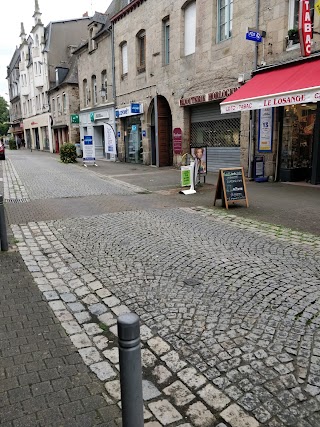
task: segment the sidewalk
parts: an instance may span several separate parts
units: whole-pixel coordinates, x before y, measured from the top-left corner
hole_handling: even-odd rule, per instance
[[[0,403],[0,426],[5,427],[79,427],[102,426],[115,427],[121,425],[121,413],[119,407],[105,398],[103,385],[85,364],[48,304],[27,268],[18,251],[0,252]],[[9,238],[12,242],[11,228],[7,227]],[[3,193],[3,183],[0,179],[0,194]],[[2,176],[3,164],[0,164],[0,177]]]
[[[249,208],[244,208],[240,203],[230,208],[229,213],[248,218],[279,225],[299,231],[320,235],[320,223],[319,219],[320,205],[320,185],[314,186],[305,184],[281,183],[257,183],[253,181],[247,181],[247,190],[249,202]],[[139,186],[153,192],[158,192],[176,200],[178,206],[180,201],[187,198],[193,206],[203,206],[221,210],[221,202],[217,201],[217,207],[213,206],[215,191],[215,185],[217,181],[217,174],[208,172],[205,185],[199,188],[197,194],[186,196],[179,194],[180,189],[180,170],[170,167],[158,168],[142,165],[123,163],[115,163],[103,161],[97,161],[98,167],[92,170],[96,173],[114,178],[123,182]]]

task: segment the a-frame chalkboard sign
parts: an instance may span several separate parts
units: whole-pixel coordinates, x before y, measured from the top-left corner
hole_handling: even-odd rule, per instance
[[[218,182],[217,183],[214,204],[215,206],[216,200],[222,199],[222,206],[224,206],[228,209],[230,204],[233,203],[244,200],[246,202],[246,206],[249,207],[248,199],[247,195],[244,171],[242,167],[236,167],[232,168],[223,168],[219,170]]]

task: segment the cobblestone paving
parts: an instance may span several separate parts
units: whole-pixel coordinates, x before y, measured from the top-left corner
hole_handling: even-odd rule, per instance
[[[29,200],[27,192],[18,175],[15,168],[12,163],[10,159],[6,158],[8,159],[4,162],[3,169],[4,197],[5,201],[7,201],[19,199],[23,199],[25,201]]]
[[[86,169],[74,164],[66,164],[60,163],[58,157],[47,156],[45,153],[33,153],[33,156],[28,152],[20,151],[16,153],[10,152],[10,157],[8,165],[12,165],[11,158],[14,162],[13,174],[11,171],[11,166],[5,168],[7,172],[4,177],[5,181],[9,182],[13,179],[13,184],[9,186],[12,190],[9,198],[20,198],[20,189],[27,192],[31,200],[71,197],[79,197],[95,195],[106,195],[111,194],[121,196],[130,195],[140,190],[129,184],[121,185],[111,180],[107,182],[100,177]],[[18,187],[15,183],[15,176],[18,183]],[[41,161],[38,160],[41,155]]]
[[[20,240],[19,248],[30,270],[75,344],[88,349],[81,354],[92,369],[107,359],[105,379],[109,396],[117,401],[119,397],[116,375],[117,359],[113,344],[96,349],[93,343],[100,342],[101,323],[108,326],[111,333],[115,333],[115,316],[128,310],[137,311],[143,322],[143,360],[152,398],[146,400],[147,415],[155,417],[161,425],[180,425],[183,421],[195,426],[211,426],[223,421],[234,427],[247,426],[320,426],[320,395],[319,274],[319,238],[310,239],[283,230],[286,241],[271,232],[271,238],[252,221],[246,223],[221,215],[212,215],[204,210],[173,209],[110,214],[83,219],[81,228],[73,228],[71,219],[13,227],[16,238]]]
[[[21,153],[15,153],[12,159],[18,173],[6,175],[8,183],[20,175],[32,202],[16,205],[23,212],[22,205],[32,210],[34,203],[44,201],[60,204],[54,197],[73,197],[70,202],[80,203],[82,193],[88,203],[88,217],[81,218],[81,225],[68,216],[76,211],[67,209],[61,214],[58,206],[50,218],[62,218],[49,222],[45,205],[44,221],[32,221],[26,216],[25,224],[12,225],[18,248],[30,273],[86,365],[104,383],[105,395],[110,405],[120,404],[116,334],[116,316],[127,311],[135,311],[142,320],[142,354],[144,377],[145,426],[214,427],[320,427],[320,321],[319,278],[320,239],[312,235],[236,217],[220,211],[201,208],[163,209],[161,196],[157,194],[160,210],[150,195],[136,194],[145,191],[130,184],[123,186],[119,181],[97,175],[76,165],[62,165],[51,157],[45,157],[39,170],[38,152],[27,166]],[[99,194],[110,197],[107,215],[103,214],[90,203]],[[16,198],[20,189],[14,188],[12,195]],[[62,192],[57,192],[57,182]]]

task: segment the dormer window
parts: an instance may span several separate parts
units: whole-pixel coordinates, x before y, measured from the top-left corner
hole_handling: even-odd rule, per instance
[[[95,40],[93,39],[94,35],[94,28],[91,28],[89,32],[89,49],[90,51],[94,50],[96,46],[95,45]]]

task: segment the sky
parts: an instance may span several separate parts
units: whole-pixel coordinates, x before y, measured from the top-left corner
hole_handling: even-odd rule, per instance
[[[0,94],[9,102],[8,91],[8,87],[6,78],[7,72],[7,66],[9,65],[15,50],[20,43],[20,36],[21,22],[23,22],[26,34],[28,36],[32,28],[34,21],[32,17],[35,9],[35,0],[8,0],[6,4],[0,19]],[[94,11],[105,12],[110,4],[112,0],[38,0],[40,11],[42,14],[42,21],[45,26],[51,21],[69,19],[82,17],[84,13],[88,11],[90,17]]]

